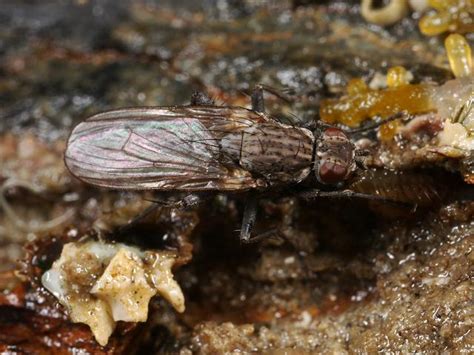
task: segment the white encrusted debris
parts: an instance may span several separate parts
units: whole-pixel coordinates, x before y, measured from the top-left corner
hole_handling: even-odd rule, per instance
[[[89,326],[99,344],[106,345],[117,321],[138,322],[146,321],[148,316],[148,307],[150,299],[158,293],[165,299],[179,312],[183,312],[185,308],[182,290],[174,279],[171,269],[176,259],[176,254],[168,251],[142,251],[137,248],[121,244],[107,244],[100,242],[90,241],[83,243],[69,243],[64,246],[61,256],[53,265],[51,269],[44,273],[42,279],[43,285],[58,298],[59,302],[66,307],[73,322],[85,323]]]
[[[474,152],[474,135],[469,132],[463,124],[459,123],[453,123],[448,120],[446,120],[444,124],[444,128],[442,132],[441,131],[438,137],[439,139],[439,146],[444,147],[452,147],[463,151],[470,152]]]
[[[441,147],[449,147],[463,151],[466,156],[473,154],[474,150],[474,92],[472,98],[464,105],[460,109],[458,114],[453,118],[445,119],[443,131],[441,131],[438,137],[438,145]]]
[[[149,285],[146,279],[143,263],[140,257],[132,251],[121,248],[112,259],[102,275],[92,288],[90,292],[109,305],[114,321],[125,321],[129,322],[146,321],[148,314],[148,304],[150,300],[155,294],[156,290]]]

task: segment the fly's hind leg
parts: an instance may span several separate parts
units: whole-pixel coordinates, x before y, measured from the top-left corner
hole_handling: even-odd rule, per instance
[[[206,196],[198,194],[189,194],[184,197],[178,200],[173,199],[173,197],[169,198],[159,199],[160,198],[146,199],[151,202],[152,202],[160,207],[174,208],[176,209],[183,210],[194,207],[198,205],[205,200],[206,200],[211,196]]]
[[[153,203],[147,207],[141,212],[137,215],[132,218],[129,222],[119,227],[116,233],[119,235],[123,234],[129,231],[139,224],[149,216],[154,213],[161,207],[159,204]]]
[[[192,95],[190,105],[193,106],[213,106],[215,105],[215,101],[205,93],[200,91],[195,91]]]
[[[205,200],[207,200],[210,196],[205,197],[195,194],[189,194],[182,199],[177,201],[169,199],[144,199],[153,203],[150,205],[137,215],[132,218],[128,223],[122,226],[118,229],[118,233],[122,234],[132,229],[158,210],[158,209],[163,207],[172,208],[183,210],[194,207],[198,205]]]

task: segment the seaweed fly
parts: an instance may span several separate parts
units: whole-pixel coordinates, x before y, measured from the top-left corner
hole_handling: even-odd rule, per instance
[[[256,218],[256,195],[274,191],[282,191],[293,185],[304,186],[302,182],[314,180],[308,188],[300,188],[298,195],[305,198],[352,196],[375,199],[385,198],[341,189],[342,184],[357,170],[360,154],[343,130],[338,128],[319,124],[311,130],[278,122],[264,112],[263,89],[259,85],[251,96],[252,108],[216,106],[203,94],[194,94],[189,106],[130,108],[113,110],[93,115],[75,127],[69,138],[65,155],[65,162],[72,175],[89,184],[101,187],[126,190],[150,190],[188,193],[184,200],[188,204],[196,202],[196,192],[255,192],[245,206],[240,236],[241,242],[250,242],[251,230]]]

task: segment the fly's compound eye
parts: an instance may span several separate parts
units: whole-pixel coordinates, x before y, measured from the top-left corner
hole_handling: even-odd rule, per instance
[[[329,127],[323,131],[323,133],[319,138],[318,146],[316,147],[315,174],[319,182],[326,184],[337,184],[345,181],[353,170],[354,168],[354,146],[345,133],[341,130],[335,127]]]
[[[326,184],[336,184],[344,181],[347,177],[349,172],[348,167],[344,162],[330,159],[325,159],[319,163],[319,168],[317,173],[317,177],[320,182]]]
[[[333,127],[331,127],[324,130],[324,136],[328,138],[337,137],[346,140],[348,139],[346,134],[341,130],[337,128]]]

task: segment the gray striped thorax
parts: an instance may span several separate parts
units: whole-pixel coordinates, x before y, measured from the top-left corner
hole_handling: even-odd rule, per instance
[[[268,183],[272,185],[281,183],[298,182],[307,177],[311,171],[314,136],[309,130],[273,122],[267,122],[252,126],[237,132],[232,132],[225,135],[220,141],[221,152],[233,161],[238,163],[242,168],[256,175],[263,176]]]

